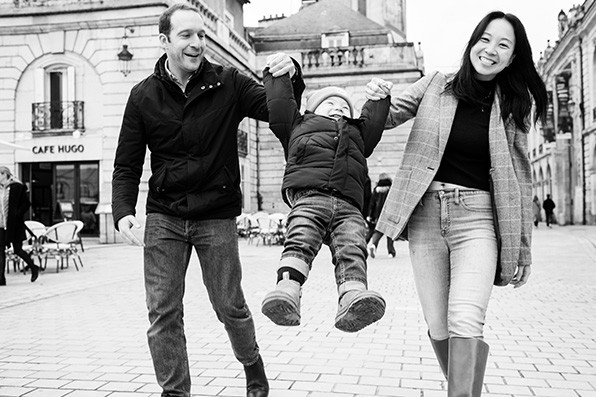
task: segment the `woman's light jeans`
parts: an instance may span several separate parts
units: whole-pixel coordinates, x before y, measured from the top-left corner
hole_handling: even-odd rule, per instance
[[[482,338],[486,312],[495,276],[497,257],[497,247],[490,193],[478,190],[429,191],[425,194],[409,220],[408,229],[409,246],[415,282],[421,304],[431,337],[436,340],[443,340],[452,337]]]

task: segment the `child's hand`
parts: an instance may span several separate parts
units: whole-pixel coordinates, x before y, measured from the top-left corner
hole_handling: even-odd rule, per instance
[[[372,78],[370,82],[366,86],[365,94],[367,99],[375,101],[380,100],[385,98],[391,94],[391,90],[394,83],[377,78]]]

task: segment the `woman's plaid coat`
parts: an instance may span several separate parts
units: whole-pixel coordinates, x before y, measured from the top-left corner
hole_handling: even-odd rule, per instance
[[[457,106],[457,99],[449,92],[445,92],[446,76],[436,72],[422,78],[405,90],[403,94],[393,98],[386,128],[393,128],[415,117],[412,129],[409,135],[403,157],[376,228],[387,236],[396,239],[402,234],[413,211],[432,181],[439,167],[449,135]],[[531,195],[531,170],[527,150],[527,134],[516,127],[511,118],[506,122],[501,118],[498,89],[490,113],[489,139],[491,166],[490,172],[493,186],[493,206],[495,210],[497,237],[500,246],[499,259],[495,281],[495,285],[507,285],[514,275],[518,267],[531,265],[532,202]]]

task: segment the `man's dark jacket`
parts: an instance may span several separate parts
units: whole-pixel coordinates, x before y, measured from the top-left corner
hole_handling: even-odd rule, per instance
[[[317,189],[341,196],[362,210],[363,206],[365,181],[368,173],[366,158],[370,156],[381,138],[390,105],[390,97],[375,102],[367,101],[364,105],[359,119],[343,117],[338,120],[308,112],[301,116],[292,89],[292,84],[287,76],[275,78],[265,69],[264,74],[264,82],[270,115],[270,128],[282,143],[286,159],[286,167],[282,187],[282,194],[288,205],[285,189]]]
[[[164,54],[158,61],[153,74],[133,87],[125,110],[114,163],[112,202],[113,216],[116,227],[122,217],[135,214],[135,208],[146,149],[151,151],[151,176],[148,183],[147,213],[160,213],[179,217],[183,219],[220,219],[231,218],[241,213],[240,177],[237,144],[237,132],[239,123],[246,117],[267,121],[268,117],[264,88],[252,79],[233,68],[213,64],[204,59],[199,70],[188,82],[185,93],[166,75]],[[305,85],[299,76],[296,83],[297,96],[301,95]],[[300,72],[297,66],[297,77]]]
[[[25,230],[24,216],[31,204],[30,203],[27,187],[23,184],[14,180],[8,184],[9,193],[8,210],[6,224],[5,245],[8,246],[13,242],[21,242],[27,238]]]
[[[550,214],[552,214],[554,209],[556,206],[553,200],[549,198],[546,198],[543,203],[543,207],[545,211],[545,213]]]

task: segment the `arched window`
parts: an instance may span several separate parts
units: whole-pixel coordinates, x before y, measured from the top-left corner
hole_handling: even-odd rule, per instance
[[[84,130],[82,102],[76,101],[75,80],[75,67],[71,65],[60,63],[56,63],[40,67],[35,70],[35,102],[33,106],[34,121],[33,126],[33,131],[62,130],[72,131],[76,129]]]

